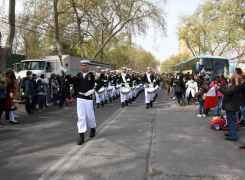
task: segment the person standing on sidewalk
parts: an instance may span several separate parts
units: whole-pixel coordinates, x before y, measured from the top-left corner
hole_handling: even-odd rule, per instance
[[[240,110],[243,117],[244,119],[245,117],[245,75],[243,75],[245,74],[241,75],[241,80],[242,82],[239,86],[239,77],[237,76],[235,76],[235,83],[237,91],[241,93],[240,104]],[[239,149],[240,149],[244,151],[245,151],[245,146],[240,146]]]
[[[214,84],[213,88],[214,87],[217,88],[224,96],[224,98],[222,104],[222,110],[223,108],[226,112],[226,115],[227,121],[229,128],[229,133],[224,135],[227,136],[225,139],[225,140],[230,141],[237,141],[237,137],[236,130],[237,132],[236,117],[236,112],[239,111],[240,107],[239,103],[238,103],[240,100],[240,92],[238,92],[236,87],[235,84],[235,79],[237,76],[241,77],[239,75],[235,74],[231,79],[231,82],[229,82],[228,87],[225,87],[220,84]]]
[[[96,129],[96,124],[94,111],[93,102],[93,97],[92,97],[95,91],[97,91],[101,88],[103,84],[99,81],[99,79],[95,78],[94,74],[89,71],[90,60],[81,60],[81,70],[82,71],[77,74],[71,79],[69,75],[65,72],[66,78],[72,83],[77,83],[78,89],[77,103],[77,107],[78,123],[77,121],[78,132],[80,136],[79,140],[77,141],[77,145],[82,145],[84,141],[84,133],[85,133],[87,129],[87,124],[91,129],[91,131],[89,137],[91,138],[95,136]],[[95,83],[97,83],[98,84],[94,90]]]
[[[2,126],[5,124],[1,122],[1,117],[4,111],[5,105],[5,94],[4,91],[5,93],[5,88],[3,79],[1,78],[1,74],[2,74],[0,70],[0,126]]]
[[[28,114],[33,114],[32,109],[32,102],[35,92],[34,85],[32,81],[33,81],[33,77],[32,74],[28,75],[28,78],[30,79],[26,80],[25,85],[25,95],[26,99],[25,103],[26,107],[26,110]]]

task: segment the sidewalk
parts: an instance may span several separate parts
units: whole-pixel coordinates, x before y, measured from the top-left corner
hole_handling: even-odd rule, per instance
[[[179,107],[175,105],[178,100],[172,100],[167,98],[165,92],[163,100],[158,99],[158,103],[156,109],[156,117],[154,127],[154,136],[151,151],[149,166],[149,180],[158,180],[162,179],[177,180],[197,179],[204,180],[214,179],[225,180],[240,180],[245,179],[245,152],[239,150],[238,147],[245,144],[245,132],[242,127],[238,132],[239,140],[236,142],[228,142],[224,140],[224,134],[228,131],[216,131],[210,128],[209,123],[212,117],[199,118],[195,116],[198,114],[198,105],[196,106],[189,105],[184,107]]]

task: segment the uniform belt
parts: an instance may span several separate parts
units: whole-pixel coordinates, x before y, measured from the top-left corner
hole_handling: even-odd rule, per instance
[[[78,94],[85,96],[85,93],[83,92],[78,92]]]

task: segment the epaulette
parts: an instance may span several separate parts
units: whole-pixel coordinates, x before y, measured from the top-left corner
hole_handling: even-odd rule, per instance
[[[94,71],[93,76],[94,74],[94,79],[97,80],[99,79],[99,77]]]

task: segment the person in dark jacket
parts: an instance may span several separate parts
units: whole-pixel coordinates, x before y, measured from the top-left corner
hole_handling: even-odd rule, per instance
[[[1,126],[5,125],[1,122],[1,117],[4,111],[5,103],[5,91],[6,89],[5,88],[3,79],[2,79],[0,75],[0,126]],[[0,73],[1,75],[1,70]]]
[[[25,101],[26,106],[26,110],[28,114],[33,114],[32,110],[31,112],[32,106],[32,102],[35,92],[34,85],[32,81],[33,81],[33,79],[32,75],[27,76],[30,78],[26,81],[25,87],[25,91],[26,103]]]
[[[235,78],[236,83],[236,87],[237,91],[241,93],[240,104],[240,110],[243,117],[244,119],[245,117],[245,75],[241,75],[241,79],[242,83],[240,85],[239,82],[239,78],[237,75]],[[245,151],[245,146],[241,146],[238,148]],[[244,127],[244,123],[242,126]]]
[[[175,89],[175,93],[177,97],[178,104],[176,105],[182,106],[184,101],[183,100],[182,95],[185,90],[185,84],[183,80],[182,74],[177,74],[177,78],[172,82],[176,84]]]
[[[224,135],[227,136],[225,139],[225,140],[230,141],[237,141],[237,137],[236,133],[237,129],[236,120],[236,112],[239,111],[240,107],[239,103],[238,103],[240,100],[240,94],[237,90],[236,86],[235,85],[235,77],[239,76],[240,75],[235,75],[231,78],[231,82],[228,85],[228,87],[225,87],[220,84],[215,84],[214,87],[216,87],[224,96],[224,98],[222,104],[222,109],[226,111],[226,115],[227,121],[229,128],[229,133]]]

